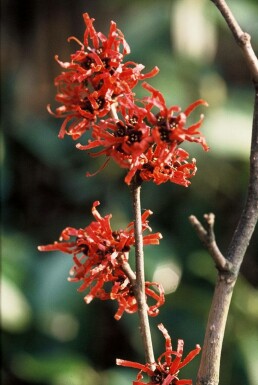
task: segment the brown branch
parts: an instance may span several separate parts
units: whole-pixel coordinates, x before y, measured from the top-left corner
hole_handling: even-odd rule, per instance
[[[210,0],[215,4],[222,14],[238,44],[240,45],[254,82],[255,92],[255,99],[253,121],[250,160],[250,171],[248,188],[246,201],[236,229],[230,244],[225,258],[231,267],[228,271],[220,270],[214,292],[205,335],[197,381],[197,385],[217,385],[219,382],[219,377],[221,353],[228,313],[234,286],[238,276],[239,270],[255,227],[258,219],[258,60],[252,48],[249,35],[243,32],[233,15],[231,11],[224,0]],[[198,222],[195,226],[200,237],[203,241],[208,239],[208,233]],[[221,255],[218,254],[216,261],[221,260]]]
[[[230,265],[229,271],[219,270],[218,278],[216,284],[208,319],[197,381],[197,385],[216,385],[219,383],[220,361],[225,329],[233,290],[235,283],[237,279],[239,270],[251,238],[258,219],[258,84],[256,90],[253,125],[250,164],[250,175],[246,201],[236,229],[227,252],[226,259]],[[204,235],[205,229],[202,229],[201,234]]]
[[[189,216],[189,221],[195,230],[198,236],[208,250],[215,263],[216,267],[221,271],[228,271],[232,268],[232,264],[226,259],[220,251],[217,245],[215,238],[214,230],[215,216],[212,212],[203,216],[206,221],[207,229],[204,228],[197,218],[193,215]]]
[[[252,47],[251,42],[251,36],[247,33],[242,30],[225,0],[211,0],[216,6],[219,10],[224,18],[236,41],[238,45],[239,45],[241,49],[247,64],[250,72],[254,81],[254,82],[258,82],[258,60],[256,55]]]
[[[140,193],[141,189],[141,181],[138,181],[137,174],[132,183],[132,189],[133,207],[135,222],[134,220],[135,240],[135,256],[136,278],[136,282],[134,288],[136,298],[138,307],[138,313],[140,321],[140,329],[143,341],[145,353],[146,362],[152,365],[155,361],[152,341],[148,316],[147,309],[146,297],[145,292],[145,281],[144,262],[143,241],[142,230],[141,207]]]
[[[258,82],[255,85],[255,99],[254,108],[253,125],[250,156],[250,171],[247,195],[246,201],[237,227],[230,244],[227,258],[235,265],[235,274],[239,273],[238,272],[244,256],[258,219]]]

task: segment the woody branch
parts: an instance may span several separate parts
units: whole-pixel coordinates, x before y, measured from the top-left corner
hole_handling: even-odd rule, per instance
[[[252,48],[250,35],[243,32],[227,4],[224,0],[211,0],[219,10],[224,18],[235,39],[242,51],[247,65],[254,83],[255,97],[250,158],[250,170],[248,187],[246,200],[237,226],[229,246],[225,258],[221,253],[217,247],[213,233],[213,220],[211,216],[205,216],[208,228],[206,231],[195,216],[190,216],[190,221],[196,230],[200,238],[205,244],[213,258],[218,268],[218,275],[208,319],[203,347],[201,360],[197,380],[197,385],[217,385],[219,381],[220,362],[222,346],[227,319],[232,294],[239,270],[251,238],[258,219],[258,60]]]

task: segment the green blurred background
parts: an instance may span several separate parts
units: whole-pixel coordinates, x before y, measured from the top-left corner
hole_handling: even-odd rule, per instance
[[[191,156],[197,158],[198,171],[189,189],[171,184],[157,186],[145,184],[142,190],[143,207],[155,212],[150,221],[153,231],[161,231],[164,236],[160,246],[146,247],[146,278],[161,280],[166,288],[166,303],[159,316],[151,320],[156,357],[164,351],[164,339],[155,326],[162,321],[171,335],[175,346],[178,337],[184,339],[186,353],[198,343],[202,344],[206,322],[216,277],[216,269],[188,222],[188,216],[193,213],[201,218],[205,212],[215,212],[217,241],[222,251],[226,251],[243,205],[248,177],[248,157],[252,119],[253,93],[251,80],[240,52],[220,15],[209,0],[57,0],[53,1],[25,0],[2,0],[2,120],[1,157],[2,179],[2,348],[2,384],[7,385],[129,385],[136,376],[137,370],[115,367],[115,358],[121,358],[145,362],[139,337],[137,315],[125,314],[119,322],[113,319],[117,304],[95,300],[89,305],[84,304],[83,293],[77,293],[75,284],[67,282],[68,270],[72,266],[71,257],[58,253],[38,253],[37,245],[51,242],[57,239],[62,229],[67,226],[84,227],[92,220],[90,210],[93,200],[101,200],[101,214],[113,213],[112,228],[124,227],[132,218],[129,188],[123,184],[124,172],[111,162],[105,170],[93,178],[85,178],[85,172],[94,171],[102,164],[102,159],[90,159],[85,152],[77,151],[71,139],[58,140],[57,135],[61,122],[48,115],[45,107],[49,102],[54,106],[55,89],[52,80],[61,71],[53,56],[58,53],[61,60],[66,61],[77,46],[74,42],[67,43],[66,38],[73,35],[83,39],[84,25],[81,14],[87,12],[96,19],[96,29],[107,33],[110,20],[114,20],[124,33],[132,51],[128,59],[143,63],[148,71],[156,64],[160,69],[160,74],[149,82],[164,93],[169,104],[179,104],[183,108],[199,97],[206,99],[210,106],[205,112],[205,122],[202,129],[211,148],[210,153],[205,153],[195,144],[188,146]],[[241,270],[234,294],[227,326],[222,356],[221,385],[257,385],[258,331],[258,238],[256,229]],[[230,0],[230,4],[240,23],[252,36],[254,49],[258,50],[258,5],[256,0]],[[182,376],[195,378],[199,360],[198,358],[182,371]],[[197,119],[202,109],[192,116]]]

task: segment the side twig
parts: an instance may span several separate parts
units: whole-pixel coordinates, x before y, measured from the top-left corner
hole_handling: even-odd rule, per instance
[[[190,222],[194,228],[198,236],[203,243],[207,248],[214,261],[217,268],[221,271],[228,271],[232,268],[232,264],[225,258],[219,249],[216,242],[215,237],[214,231],[215,215],[212,213],[203,215],[206,222],[207,229],[204,228],[197,218],[193,215],[190,216],[189,219]]]

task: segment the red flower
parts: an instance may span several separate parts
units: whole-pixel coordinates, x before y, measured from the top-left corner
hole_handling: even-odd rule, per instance
[[[181,368],[188,364],[200,351],[201,349],[199,345],[196,345],[196,348],[189,353],[183,360],[182,358],[183,354],[183,350],[184,340],[178,340],[177,350],[175,352],[172,348],[171,338],[162,323],[157,326],[163,334],[166,342],[165,344],[166,348],[165,352],[158,358],[157,362],[149,364],[142,364],[135,362],[119,359],[116,360],[117,365],[135,368],[140,370],[137,376],[137,380],[133,381],[133,385],[191,385],[193,380],[185,379],[178,379],[178,375]],[[146,373],[150,380],[148,383],[142,381],[143,377],[142,373]],[[174,356],[174,359],[171,357]]]
[[[154,76],[159,72],[157,66],[147,74],[142,74],[143,66],[133,62],[129,62],[123,63],[124,56],[130,53],[130,49],[124,38],[122,32],[116,27],[116,23],[111,20],[109,33],[107,37],[100,32],[96,31],[93,25],[94,20],[86,12],[83,16],[86,27],[83,44],[76,37],[70,37],[67,41],[74,40],[80,45],[80,50],[71,55],[71,62],[61,62],[56,55],[57,62],[67,71],[61,73],[55,80],[58,91],[55,99],[63,105],[57,108],[53,114],[48,106],[49,110],[55,117],[65,118],[58,137],[63,138],[65,134],[71,135],[73,139],[78,139],[92,124],[99,117],[104,117],[110,110],[112,104],[116,102],[118,96],[126,94],[132,97],[132,88],[141,80]]]
[[[170,145],[179,144],[185,141],[196,142],[201,144],[206,152],[209,148],[204,138],[200,133],[199,129],[203,121],[204,116],[202,114],[199,121],[188,127],[186,127],[187,118],[196,107],[200,105],[208,106],[207,102],[201,99],[197,100],[186,108],[184,112],[180,112],[180,106],[174,106],[167,108],[164,97],[161,92],[158,91],[147,83],[143,83],[142,86],[153,94],[151,95],[153,96],[145,98],[146,107],[149,112],[149,119],[153,126],[152,134],[153,134],[156,143],[161,143],[167,146]],[[151,111],[152,107],[156,107],[160,110],[155,116]]]
[[[89,288],[89,293],[84,297],[85,303],[90,303],[95,297],[103,300],[110,299],[117,300],[119,305],[115,318],[119,319],[124,311],[129,312],[133,312],[137,311],[137,304],[129,281],[123,270],[123,264],[128,262],[130,247],[135,245],[134,230],[134,222],[129,223],[125,230],[113,231],[110,225],[111,214],[104,217],[100,215],[96,208],[100,204],[97,200],[93,205],[92,209],[92,213],[95,219],[91,224],[82,229],[77,229],[68,227],[62,231],[59,242],[53,244],[37,247],[41,251],[51,251],[58,250],[69,254],[73,254],[74,265],[70,272],[69,281],[82,283],[78,290],[79,292]],[[146,282],[146,296],[149,296],[156,300],[156,304],[149,307],[149,315],[157,315],[157,310],[164,302],[164,294],[162,289],[159,284]],[[150,244],[158,244],[161,237],[161,233],[156,233],[143,236],[143,242],[145,245]],[[147,209],[142,216],[142,231],[150,229],[147,219],[152,212]],[[112,287],[108,289],[105,285],[108,282],[112,282]],[[151,286],[156,286],[158,293],[151,289]]]
[[[196,174],[196,161],[188,162],[189,154],[183,149],[178,147],[182,142],[187,141],[200,143],[205,150],[209,150],[204,138],[200,133],[199,128],[203,120],[203,115],[198,122],[186,128],[187,118],[193,109],[202,104],[207,105],[203,100],[199,100],[192,104],[182,113],[179,112],[180,108],[178,106],[166,107],[164,98],[162,94],[146,83],[142,86],[152,92],[152,96],[139,101],[140,106],[135,103],[129,98],[125,96],[119,98],[119,116],[101,121],[93,125],[92,137],[86,145],[77,144],[77,148],[84,150],[100,149],[94,153],[90,153],[91,156],[107,155],[109,161],[110,157],[117,162],[121,167],[129,170],[125,178],[125,183],[130,184],[134,176],[137,172],[143,181],[152,181],[157,184],[164,183],[168,181],[187,187],[190,183],[189,179]],[[159,107],[159,112],[155,115],[152,110]],[[87,173],[87,175],[96,175]]]
[[[131,313],[137,312],[138,308],[137,302],[134,293],[133,287],[128,278],[122,270],[116,269],[115,273],[109,278],[113,283],[112,290],[108,294],[104,289],[100,289],[97,294],[97,297],[103,300],[111,299],[117,301],[119,306],[117,311],[114,317],[117,321],[120,319],[124,312]],[[158,308],[164,304],[165,300],[163,287],[159,284],[155,282],[145,282],[145,288],[146,300],[149,296],[149,298],[154,300],[156,302],[152,305],[147,305],[147,311],[150,316],[156,316],[159,312]],[[155,291],[153,288],[150,287],[155,287]]]
[[[140,157],[132,166],[125,178],[125,183],[130,184],[132,179],[137,171],[140,178],[144,181],[152,181],[158,185],[168,181],[188,187],[190,183],[189,179],[195,175],[197,169],[195,159],[192,160],[192,164],[187,162],[189,155],[186,151],[180,148],[176,148],[173,150],[165,148],[161,145],[158,145],[149,149],[146,154]]]
[[[119,163],[121,167],[129,168],[134,160],[146,152],[153,143],[153,139],[151,133],[151,127],[146,123],[147,113],[146,109],[138,106],[126,98],[121,98],[120,101],[121,115],[121,119],[111,119],[102,120],[97,124],[93,124],[92,139],[89,139],[88,144],[84,146],[79,143],[76,147],[82,150],[91,150],[98,147],[102,148],[99,152],[91,154],[93,156],[98,156],[104,154],[112,158]]]
[[[202,98],[193,103],[182,112],[179,106],[167,107],[162,93],[146,83],[141,84],[152,95],[139,100],[135,99],[132,90],[140,80],[157,75],[157,66],[147,74],[142,74],[143,65],[132,62],[124,62],[124,57],[131,51],[122,33],[111,20],[108,36],[96,31],[93,24],[94,20],[86,12],[83,16],[86,26],[83,43],[74,37],[67,40],[74,40],[80,45],[80,49],[72,55],[69,62],[61,62],[56,55],[56,60],[64,70],[55,80],[58,91],[55,99],[62,105],[53,113],[49,107],[49,112],[55,116],[64,119],[59,134],[60,139],[68,134],[74,139],[80,138],[85,131],[92,129],[87,145],[78,144],[77,148],[84,150],[97,150],[97,152],[91,152],[91,156],[107,155],[108,159],[100,169],[104,168],[110,158],[114,159],[120,167],[129,169],[125,180],[129,185],[136,171],[144,181],[152,181],[157,184],[164,183],[168,181],[186,186],[190,184],[189,180],[196,172],[195,160],[188,162],[188,153],[178,147],[184,141],[200,143],[204,149],[208,151],[208,146],[199,129],[203,120],[203,114],[195,124],[187,126],[187,119],[193,110],[200,105],[208,105]],[[107,114],[113,117],[107,119]]]

